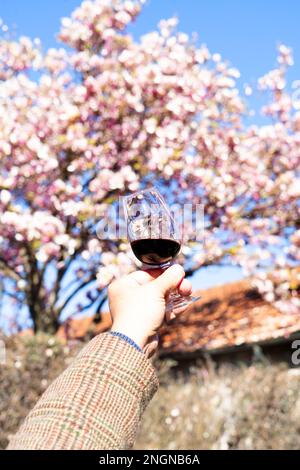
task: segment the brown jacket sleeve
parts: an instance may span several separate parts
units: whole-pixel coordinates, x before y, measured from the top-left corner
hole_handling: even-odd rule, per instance
[[[104,333],[93,339],[80,353],[69,367],[52,383],[27,417],[19,430],[9,443],[8,449],[124,449],[132,447],[142,413],[158,387],[158,380],[152,365],[145,355],[123,340],[108,333]]]

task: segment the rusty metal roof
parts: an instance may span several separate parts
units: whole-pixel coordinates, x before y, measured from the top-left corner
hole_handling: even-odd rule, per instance
[[[287,339],[293,334],[300,331],[300,316],[292,313],[281,313],[274,307],[262,299],[258,292],[252,287],[249,279],[224,285],[197,292],[203,297],[161,330],[161,343],[162,353],[193,353],[199,351],[220,351],[244,345],[263,343]]]
[[[300,331],[300,316],[294,313],[281,313],[274,307],[262,299],[258,292],[252,287],[250,280],[243,280],[197,292],[196,295],[201,295],[201,299],[196,302],[169,324],[161,329],[161,341],[160,350],[161,354],[187,354],[200,352],[225,351],[233,348],[260,343],[266,343],[285,340],[295,333]],[[110,313],[104,312],[102,316],[100,323],[94,324],[93,317],[77,319],[70,319],[67,324],[62,325],[57,334],[63,339],[82,338],[88,333],[95,335],[109,329],[111,325]]]

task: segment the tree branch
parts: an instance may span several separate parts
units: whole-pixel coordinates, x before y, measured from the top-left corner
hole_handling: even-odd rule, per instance
[[[57,317],[58,317],[67,305],[81,289],[85,287],[90,283],[96,279],[95,277],[95,273],[92,273],[87,280],[86,280],[77,286],[75,290],[70,294],[64,302],[62,306],[58,307],[56,310]]]
[[[17,281],[23,278],[12,268],[8,265],[7,261],[0,257],[0,261],[3,272],[7,271],[9,273],[8,276],[9,277],[10,277]]]

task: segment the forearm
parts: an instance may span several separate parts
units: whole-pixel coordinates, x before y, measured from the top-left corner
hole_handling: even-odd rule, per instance
[[[142,413],[158,387],[158,381],[152,364],[143,354],[119,338],[106,333],[93,339],[81,352],[74,361],[52,384],[47,390],[30,413],[16,435],[11,439],[8,449],[124,449],[132,446]]]

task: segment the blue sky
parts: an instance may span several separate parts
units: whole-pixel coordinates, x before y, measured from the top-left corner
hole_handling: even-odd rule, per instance
[[[300,2],[295,0],[173,0],[147,0],[140,15],[135,23],[130,27],[130,31],[136,39],[146,33],[155,29],[160,19],[176,15],[179,19],[178,29],[191,34],[196,32],[199,44],[204,42],[211,52],[218,52],[241,72],[241,78],[237,81],[241,92],[245,83],[255,87],[258,78],[276,65],[276,46],[282,42],[294,50],[295,66],[291,68],[288,77],[291,82],[300,78],[300,34],[299,30],[300,8]],[[69,15],[82,2],[79,0],[0,0],[0,16],[9,27],[13,34],[40,38],[45,49],[57,45],[56,35],[60,27],[60,18]],[[256,111],[254,116],[247,121],[261,123],[266,122],[260,115],[259,110],[265,99],[256,91],[248,100],[249,107]]]
[[[252,81],[275,65],[275,47],[279,42],[283,42],[294,49],[296,64],[296,68],[299,72],[300,56],[300,34],[299,30],[300,4],[297,0],[209,0],[148,0],[132,31],[136,37],[154,29],[161,18],[166,18],[176,14],[180,19],[179,29],[188,33],[197,32],[200,42],[206,43],[211,51],[220,53],[242,72],[242,81]],[[10,28],[15,25],[17,33],[40,38],[46,48],[55,45],[55,35],[58,31],[61,17],[68,16],[73,9],[80,4],[80,0],[0,0],[0,15]],[[296,69],[292,76],[296,78]]]
[[[240,85],[246,82],[254,85],[258,77],[268,71],[276,65],[276,46],[282,42],[294,49],[295,65],[290,73],[290,80],[300,79],[300,30],[299,26],[300,12],[300,3],[296,0],[247,0],[148,0],[136,22],[131,28],[131,32],[136,38],[155,28],[160,19],[176,15],[179,19],[179,30],[189,33],[197,32],[199,43],[206,43],[211,52],[218,52],[241,72]],[[61,17],[69,15],[74,8],[80,4],[80,0],[0,0],[0,18],[18,35],[27,35],[33,38],[39,36],[45,48],[56,46],[55,36],[59,29]],[[219,268],[211,267],[196,274],[193,280],[195,288],[203,288],[213,284],[232,281],[241,276],[240,271],[235,268]],[[256,94],[250,103],[256,107],[259,103],[259,98]],[[256,115],[257,120],[261,119]]]

